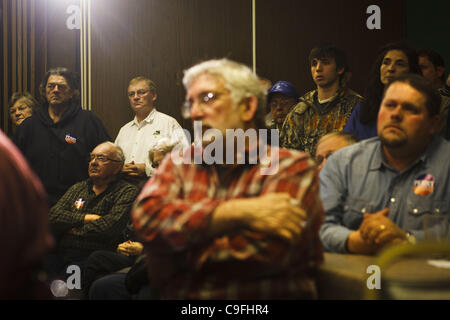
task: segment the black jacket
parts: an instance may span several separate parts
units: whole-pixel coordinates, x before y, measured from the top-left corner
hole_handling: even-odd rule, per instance
[[[54,205],[63,194],[75,183],[88,178],[88,158],[91,151],[100,143],[112,140],[100,120],[92,112],[81,109],[79,105],[71,104],[64,112],[59,122],[54,124],[48,113],[48,107],[42,107],[30,117],[23,121],[14,134],[13,140],[27,159],[32,168],[42,181],[48,195],[50,206]]]

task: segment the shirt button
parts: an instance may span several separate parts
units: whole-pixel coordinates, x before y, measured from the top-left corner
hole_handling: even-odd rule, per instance
[[[393,204],[396,200],[395,198],[391,198],[390,200]]]

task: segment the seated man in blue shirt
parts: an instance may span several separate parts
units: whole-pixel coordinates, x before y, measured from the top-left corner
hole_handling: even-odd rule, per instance
[[[320,235],[326,250],[335,252],[346,253],[372,254],[387,245],[407,241],[413,242],[424,238],[423,221],[423,214],[449,214],[450,202],[450,143],[435,134],[439,120],[440,97],[428,80],[417,75],[403,75],[396,78],[387,86],[378,115],[378,136],[335,152],[329,159],[320,174],[321,196],[327,219],[321,228]]]

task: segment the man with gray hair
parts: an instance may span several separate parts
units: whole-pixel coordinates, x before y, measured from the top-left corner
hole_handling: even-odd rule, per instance
[[[49,70],[45,75],[40,85],[40,99],[41,105],[34,111],[32,116],[23,121],[14,134],[13,141],[17,145],[28,161],[33,170],[41,180],[47,193],[49,205],[53,206],[67,190],[72,185],[87,178],[87,164],[85,159],[93,148],[104,141],[110,141],[111,139],[101,120],[90,111],[82,109],[80,103],[80,83],[78,75],[65,68],[58,67]]]
[[[148,261],[148,275],[151,288],[160,298],[177,299],[235,299],[316,298],[316,293],[313,272],[323,258],[318,232],[324,214],[318,195],[318,176],[314,162],[306,153],[278,148],[278,145],[268,145],[257,139],[252,141],[250,133],[260,136],[265,127],[266,90],[258,77],[246,66],[226,59],[205,61],[185,71],[183,83],[187,91],[182,113],[194,120],[194,132],[197,121],[203,129],[207,129],[200,142],[196,141],[183,155],[183,163],[177,163],[178,149],[165,157],[155,174],[143,188],[132,213],[135,229],[145,245]],[[250,153],[257,148],[264,148],[276,169],[268,174],[263,170],[268,164],[261,155],[252,163]],[[219,157],[204,159],[213,144],[215,156],[222,152],[227,159],[226,163]],[[241,138],[245,139],[241,151],[234,143]],[[192,159],[199,154],[204,156],[200,164]]]
[[[335,131],[322,136],[318,141],[315,153],[316,162],[319,167],[319,172],[324,167],[327,161],[328,157],[332,155],[336,151],[340,149],[350,145],[358,142],[358,138],[354,135],[350,133],[342,131]]]
[[[73,185],[50,211],[49,218],[52,231],[56,239],[56,251],[48,258],[47,268],[50,276],[56,276],[64,272],[67,265],[74,264],[82,267],[85,261],[94,250],[115,250],[118,244],[122,242],[122,235],[129,220],[129,212],[139,190],[133,185],[120,179],[119,175],[124,163],[124,157],[122,149],[109,141],[99,145],[91,152],[89,160],[88,179]]]

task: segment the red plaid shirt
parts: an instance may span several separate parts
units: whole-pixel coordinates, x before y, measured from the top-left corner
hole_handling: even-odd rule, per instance
[[[324,214],[318,192],[318,175],[313,160],[305,153],[291,150],[271,148],[272,152],[279,152],[279,171],[273,175],[261,175],[261,164],[229,166],[182,164],[177,165],[167,156],[152,178],[147,182],[138,198],[132,214],[136,230],[145,243],[148,256],[149,278],[151,286],[161,290],[161,297],[167,299],[266,299],[317,298],[313,272],[323,259],[323,252],[318,233]],[[231,199],[256,197],[273,192],[285,192],[291,195],[307,213],[308,220],[301,236],[293,245],[280,238],[248,230],[241,229],[213,238],[208,237],[207,230],[214,210],[221,203]]]

